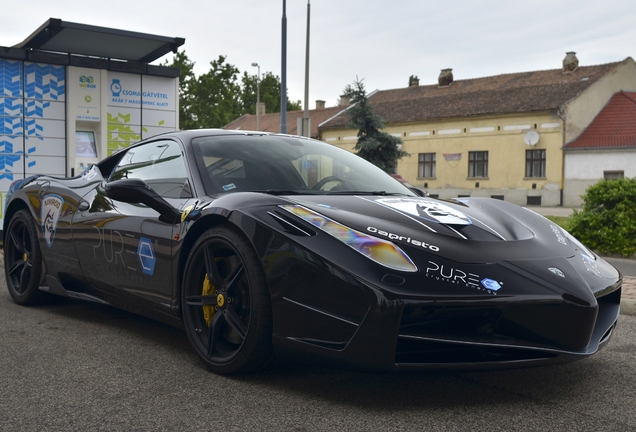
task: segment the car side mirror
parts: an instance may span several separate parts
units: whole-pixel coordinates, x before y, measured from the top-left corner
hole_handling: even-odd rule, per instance
[[[159,220],[166,223],[172,224],[180,222],[181,213],[152,189],[141,179],[123,179],[105,183],[103,187],[107,197],[114,200],[131,204],[142,203],[160,213]]]

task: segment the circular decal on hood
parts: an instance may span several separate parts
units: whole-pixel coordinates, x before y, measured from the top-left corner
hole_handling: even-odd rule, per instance
[[[425,219],[431,221],[443,224],[452,225],[469,225],[473,223],[467,215],[456,210],[451,207],[440,202],[424,198],[379,198],[375,202],[407,214]]]

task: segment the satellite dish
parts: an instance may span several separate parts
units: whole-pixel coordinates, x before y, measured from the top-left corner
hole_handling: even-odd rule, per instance
[[[524,140],[525,144],[532,146],[536,145],[538,143],[539,139],[539,135],[537,131],[535,130],[529,130],[525,133],[524,138]]]

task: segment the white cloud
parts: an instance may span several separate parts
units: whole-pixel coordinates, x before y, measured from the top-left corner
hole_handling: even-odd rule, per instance
[[[312,0],[311,7],[310,108],[316,99],[326,100],[329,107],[335,104],[342,89],[357,77],[364,78],[368,90],[406,87],[409,75],[418,75],[422,84],[435,83],[440,69],[452,67],[456,79],[469,78],[524,71],[559,68],[566,51],[576,51],[582,66],[622,60],[634,54],[636,3],[614,0],[580,2],[572,0],[528,0],[524,2],[464,0],[431,1],[413,0]],[[187,39],[183,48],[196,65],[196,73],[203,73],[209,69],[209,62],[222,55],[243,72],[257,73],[250,63],[259,62],[262,72],[269,71],[281,75],[281,30],[282,0],[246,0],[220,1],[111,0],[96,6],[86,7],[83,3],[72,0],[15,2],[0,0],[3,13],[0,19],[0,46],[11,46],[19,43],[51,17],[68,21]],[[288,93],[292,100],[302,99],[304,93],[305,38],[307,1],[289,0],[287,4],[288,63],[287,74]]]

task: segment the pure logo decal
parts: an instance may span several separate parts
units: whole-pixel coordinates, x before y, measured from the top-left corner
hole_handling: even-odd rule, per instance
[[[41,213],[41,218],[44,238],[47,245],[51,247],[53,243],[59,217],[64,201],[59,195],[47,195],[42,198]]]
[[[469,225],[473,223],[468,216],[442,203],[436,201],[423,198],[382,198],[375,201],[378,203],[399,211],[428,220],[442,224],[455,225]]]
[[[480,276],[480,275],[442,264],[432,261],[428,261],[428,266],[425,271],[425,276],[438,281],[455,284],[482,291],[495,295],[503,287],[503,283],[490,278]]]

